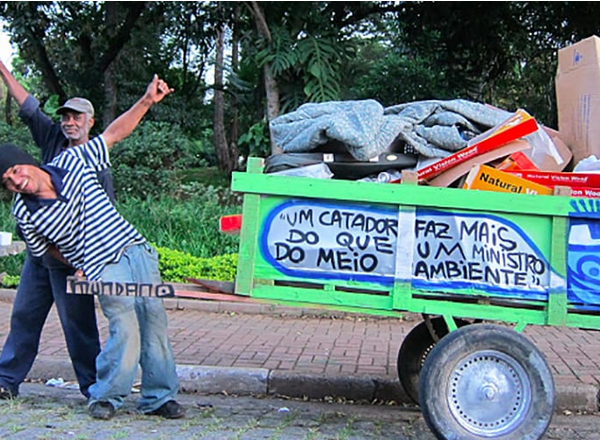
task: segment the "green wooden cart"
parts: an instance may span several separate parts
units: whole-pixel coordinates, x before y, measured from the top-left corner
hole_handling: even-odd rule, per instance
[[[540,439],[547,430],[554,411],[555,394],[552,374],[542,353],[521,332],[528,325],[565,326],[596,329],[600,327],[600,200],[554,196],[540,196],[430,187],[411,184],[385,184],[262,174],[262,159],[250,158],[246,172],[233,174],[232,190],[244,193],[243,215],[235,293],[280,304],[320,307],[378,315],[400,316],[404,312],[421,313],[425,319],[406,336],[399,349],[397,374],[407,393],[420,404],[425,420],[438,439]]]

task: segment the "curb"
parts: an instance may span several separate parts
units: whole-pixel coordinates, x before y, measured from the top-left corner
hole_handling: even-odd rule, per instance
[[[215,367],[188,365],[176,365],[182,393],[213,394],[221,394],[247,396],[281,396],[314,400],[340,399],[357,402],[386,402],[393,401],[400,405],[416,406],[414,402],[407,396],[398,380],[392,380],[385,378],[361,376],[340,376],[306,375],[289,372],[281,372],[260,368]],[[596,412],[598,408],[598,387],[587,384],[556,384],[555,389],[556,402],[555,413],[572,412]],[[30,380],[47,380],[61,378],[66,381],[74,381],[75,377],[70,362],[51,359],[41,357],[36,360],[28,376]]]

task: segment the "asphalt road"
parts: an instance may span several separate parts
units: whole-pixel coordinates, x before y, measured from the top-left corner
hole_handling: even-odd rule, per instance
[[[242,397],[219,395],[180,394],[179,401],[187,408],[187,418],[178,420],[170,420],[136,414],[134,393],[123,408],[111,421],[97,421],[88,415],[85,400],[74,390],[27,383],[22,386],[20,398],[10,401],[0,401],[0,439],[15,440],[115,440],[119,439],[138,440],[185,440],[189,439],[224,440],[363,440],[371,439],[386,440],[434,440],[433,436],[427,427],[417,407],[383,405],[363,405],[347,403],[306,401],[285,399]],[[544,440],[600,440],[600,416],[596,414],[566,414],[556,416]]]

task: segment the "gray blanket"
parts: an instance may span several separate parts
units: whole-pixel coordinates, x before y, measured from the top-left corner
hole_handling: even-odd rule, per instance
[[[270,124],[271,134],[276,145],[286,152],[309,152],[331,141],[339,141],[345,144],[350,154],[358,160],[367,161],[386,151],[394,141],[403,141],[409,148],[404,152],[416,152],[427,157],[444,157],[467,146],[468,140],[507,119],[512,113],[477,103],[464,100],[442,101],[438,100],[420,101],[392,106],[385,108],[375,100],[361,100],[303,104],[296,111],[276,117]]]

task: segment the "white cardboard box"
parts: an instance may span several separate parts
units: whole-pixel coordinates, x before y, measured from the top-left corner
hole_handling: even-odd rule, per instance
[[[573,164],[575,165],[581,160],[593,154],[600,157],[600,38],[595,35],[558,51],[558,67],[555,80],[560,138],[566,143],[573,153]]]

